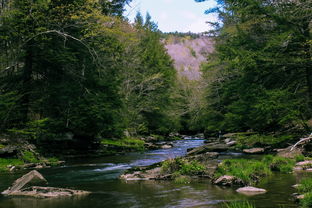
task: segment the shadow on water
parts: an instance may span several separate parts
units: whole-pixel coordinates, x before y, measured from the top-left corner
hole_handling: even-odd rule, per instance
[[[178,184],[168,181],[126,181],[118,180],[118,176],[124,171],[135,166],[144,166],[159,162],[169,158],[185,155],[187,148],[196,147],[203,144],[203,140],[182,140],[174,142],[174,148],[170,149],[150,151],[143,153],[132,153],[125,155],[100,158],[94,159],[72,160],[66,166],[40,170],[49,182],[49,186],[70,188],[91,191],[92,194],[82,197],[47,199],[21,198],[0,197],[0,208],[84,208],[88,207],[97,208],[153,208],[167,208],[206,207],[217,208],[226,200],[248,200],[255,204],[259,208],[297,207],[291,200],[291,195],[295,190],[290,187],[296,183],[302,175],[286,175],[281,174],[275,175],[263,181],[259,186],[268,190],[268,193],[262,195],[247,197],[239,194],[235,192],[235,188],[219,187],[210,184],[208,180],[197,181],[190,184]],[[5,189],[17,178],[24,173],[22,172],[11,175],[4,174],[0,176],[0,191]],[[224,154],[220,158],[237,157],[245,157],[240,154]]]

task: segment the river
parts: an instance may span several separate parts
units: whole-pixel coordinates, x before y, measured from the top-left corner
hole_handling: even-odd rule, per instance
[[[6,197],[0,196],[0,208],[180,208],[193,207],[200,208],[209,207],[213,208],[222,207],[225,201],[230,200],[247,200],[255,204],[257,208],[284,208],[299,207],[292,200],[291,194],[296,190],[290,187],[297,183],[301,175],[287,174],[276,174],[264,180],[257,186],[269,190],[266,194],[248,197],[242,195],[235,192],[235,188],[214,186],[207,180],[202,180],[186,184],[179,184],[169,181],[124,181],[118,179],[119,175],[131,167],[151,165],[166,159],[185,155],[187,148],[196,147],[202,145],[204,140],[188,138],[174,142],[174,148],[169,149],[149,151],[142,153],[131,153],[124,155],[115,156],[92,159],[87,158],[83,159],[68,161],[65,166],[39,170],[49,182],[49,186],[84,190],[93,192],[91,195],[80,197],[49,199],[43,199],[12,197]],[[0,191],[5,190],[13,181],[27,172],[24,171],[11,174],[0,173]],[[240,154],[223,154],[220,159],[232,157],[247,157]]]

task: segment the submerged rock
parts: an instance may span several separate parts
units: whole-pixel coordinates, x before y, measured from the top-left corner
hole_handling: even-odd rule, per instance
[[[16,191],[9,194],[7,195],[14,196],[26,196],[38,198],[43,198],[62,197],[66,197],[82,195],[87,195],[91,193],[86,191],[68,189],[62,188],[49,187],[31,186],[32,187],[25,188],[19,191]]]
[[[234,176],[230,176],[226,175],[220,177],[214,181],[213,180],[213,184],[218,185],[227,186],[240,185],[244,185],[244,182],[240,179]]]
[[[47,180],[37,171],[33,170],[15,181],[8,189],[2,192],[3,195],[14,196],[27,196],[40,198],[57,197],[67,196],[84,195],[91,193],[86,191],[75,190],[60,188],[50,187],[34,186],[34,184],[38,185],[39,184],[47,184]]]
[[[243,152],[249,154],[257,154],[264,153],[265,149],[263,148],[253,148],[249,149],[244,149]]]
[[[258,188],[250,186],[246,186],[248,187],[243,187],[236,190],[236,192],[247,195],[252,195],[263,194],[267,192],[265,189]]]

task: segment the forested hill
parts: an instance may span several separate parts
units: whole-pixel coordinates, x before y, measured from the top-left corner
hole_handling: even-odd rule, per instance
[[[193,37],[187,35],[183,37],[174,34],[168,36],[165,41],[165,46],[168,51],[168,53],[174,61],[174,65],[180,75],[184,76],[192,80],[196,80],[200,79],[201,75],[200,68],[201,64],[207,60],[207,55],[211,53],[214,49],[214,45],[213,38],[205,36],[201,36]]]

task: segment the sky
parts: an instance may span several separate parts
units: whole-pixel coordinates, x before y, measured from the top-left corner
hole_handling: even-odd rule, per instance
[[[188,32],[190,31],[196,33],[207,31],[209,30],[209,26],[204,22],[209,21],[215,22],[217,18],[212,14],[208,15],[204,14],[204,11],[209,8],[214,7],[216,4],[214,0],[210,0],[202,3],[198,3],[193,0],[133,0],[131,4],[126,9],[125,14],[132,22],[138,10],[145,16],[146,12],[149,12],[152,17],[152,20],[157,23],[160,30],[164,32]]]

